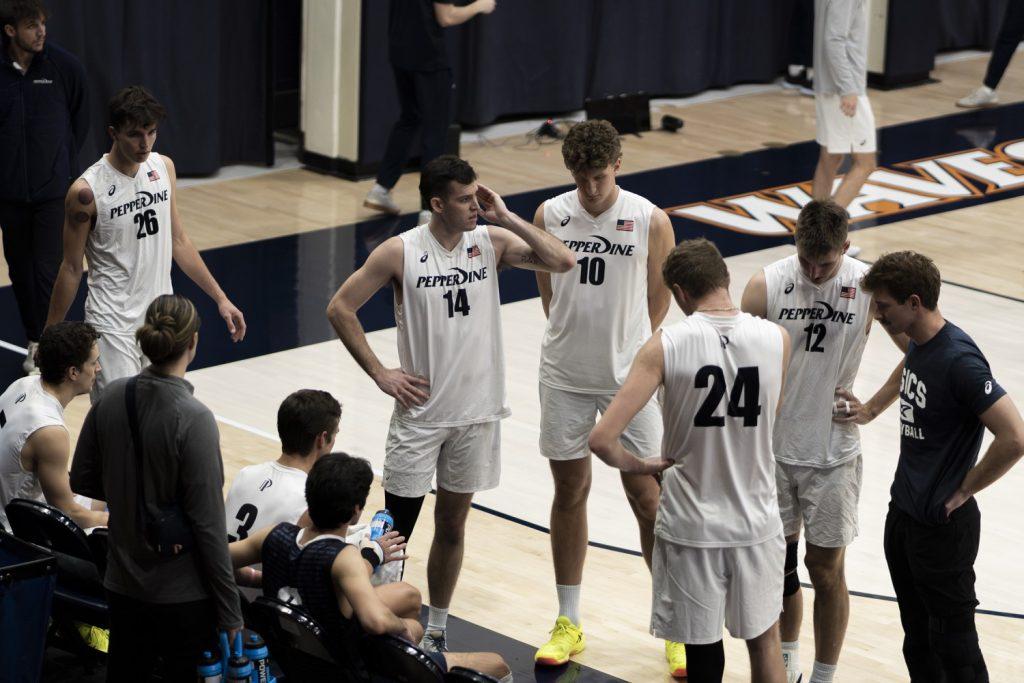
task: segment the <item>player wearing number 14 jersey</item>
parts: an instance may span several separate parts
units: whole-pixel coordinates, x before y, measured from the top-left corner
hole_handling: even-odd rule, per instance
[[[477,182],[475,173],[467,162],[447,154],[428,163],[421,174],[420,189],[422,201],[431,207],[431,221],[382,243],[344,283],[329,303],[328,318],[354,359],[396,403],[387,438],[383,477],[386,504],[394,519],[394,528],[409,539],[425,495],[430,491],[436,473],[435,531],[427,568],[430,601],[427,628],[421,646],[430,651],[444,650],[447,612],[461,566],[464,529],[473,493],[497,487],[500,471],[500,419],[509,415],[505,393],[504,365],[497,271],[502,267],[564,272],[576,265],[571,251],[554,237],[508,210],[500,196]],[[390,284],[393,288],[400,368],[386,368],[371,348],[356,313],[376,292]],[[478,225],[479,216],[498,227]]]
[[[868,266],[844,254],[848,248],[848,212],[830,200],[810,202],[799,214],[795,230],[796,254],[769,265],[752,277],[742,297],[743,310],[783,326],[794,342],[787,375],[784,401],[773,436],[779,505],[787,541],[783,614],[781,621],[782,646],[789,682],[799,681],[798,640],[802,611],[802,597],[797,573],[799,534],[802,526],[806,540],[806,562],[815,591],[815,663],[811,681],[830,681],[837,662],[848,622],[849,602],[844,573],[845,547],[852,542],[858,531],[858,503],[862,476],[860,434],[850,419],[852,390],[873,317],[871,297],[860,286]],[[894,339],[904,349],[906,340]],[[890,381],[899,379],[896,371]]]
[[[89,264],[85,318],[101,335],[98,341],[102,366],[90,395],[94,401],[106,385],[115,379],[137,374],[146,362],[134,338],[149,305],[158,296],[171,293],[171,265],[172,257],[184,273],[215,301],[234,342],[243,339],[246,330],[243,314],[228,300],[184,230],[177,211],[175,168],[170,158],[153,152],[158,126],[166,110],[141,86],[128,86],[115,95],[109,105],[109,133],[113,142],[110,150],[71,185],[65,200],[64,253],[49,306],[47,326],[64,319],[81,282],[83,255]]]

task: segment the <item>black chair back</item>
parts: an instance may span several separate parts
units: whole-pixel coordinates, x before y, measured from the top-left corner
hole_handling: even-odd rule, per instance
[[[322,630],[302,608],[260,595],[250,605],[249,612],[253,620],[251,626],[264,638],[271,656],[275,660],[289,680],[304,681],[346,681],[359,682],[368,680],[367,675],[359,671],[360,667],[349,668],[336,661],[324,643]]]
[[[372,675],[386,681],[395,681],[399,683],[444,683],[444,673],[439,665],[419,648],[395,636],[384,635],[368,637],[364,640],[365,659],[367,667]]]
[[[447,683],[451,682],[456,683],[498,683],[498,679],[474,670],[463,667],[452,667],[444,676],[444,681]]]
[[[34,500],[15,498],[6,506],[5,511],[15,536],[48,549],[56,556],[58,568],[58,582],[88,592],[103,595],[101,584],[102,579],[86,534],[73,520],[55,507]]]

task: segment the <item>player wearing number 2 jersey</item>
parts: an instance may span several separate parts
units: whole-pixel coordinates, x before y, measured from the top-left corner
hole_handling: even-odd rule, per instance
[[[625,382],[589,437],[589,446],[600,459],[625,472],[650,473],[664,470],[655,531],[651,633],[686,645],[689,680],[721,681],[724,668],[723,621],[733,636],[748,641],[752,680],[779,683],[785,679],[777,623],[782,601],[784,542],[775,486],[772,434],[785,377],[790,337],[780,326],[739,311],[730,300],[728,270],[717,248],[704,238],[681,242],[664,262],[664,278],[687,319],[658,331],[641,348]],[[664,393],[664,458],[640,458],[629,452],[620,438],[631,420],[660,388]]]
[[[862,474],[859,434],[853,422],[833,422],[834,405],[844,419],[850,407],[846,392],[851,392],[872,321],[872,299],[860,285],[868,266],[848,256],[848,213],[833,201],[811,201],[799,214],[795,234],[797,253],[763,268],[750,279],[742,298],[743,310],[783,326],[794,342],[785,385],[786,398],[773,434],[779,506],[787,539],[783,616],[781,622],[782,647],[790,683],[799,680],[798,641],[803,601],[797,574],[799,533],[802,525],[806,538],[806,562],[815,591],[815,663],[811,681],[831,680],[845,634],[850,604],[844,576],[845,547],[857,536],[858,503]],[[904,349],[905,339],[896,342]]]
[[[65,199],[64,256],[51,297],[47,326],[64,319],[81,283],[83,255],[89,266],[85,319],[101,333],[99,343],[102,366],[90,395],[94,401],[111,380],[137,374],[146,362],[134,338],[149,305],[157,296],[172,293],[170,272],[172,257],[185,274],[215,301],[234,342],[243,339],[246,327],[243,315],[224,294],[184,230],[177,210],[175,166],[170,158],[152,152],[159,124],[166,110],[141,86],[128,86],[115,95],[109,106],[109,133],[113,141],[110,152],[90,167],[70,188]]]
[[[477,183],[472,166],[456,157],[444,156],[427,163],[420,180],[421,198],[432,210],[430,222],[389,240],[371,252],[365,264],[348,278],[331,300],[327,313],[337,333],[356,361],[396,403],[387,440],[383,480],[387,508],[393,513],[395,530],[409,538],[425,494],[429,493],[436,470],[435,533],[428,561],[430,610],[424,648],[443,649],[447,612],[462,560],[464,527],[473,493],[497,486],[499,477],[499,420],[509,414],[504,390],[504,362],[496,270],[504,266],[565,273],[576,264],[572,253],[562,242],[510,212],[498,194]],[[355,312],[377,291],[390,284],[393,288],[401,368],[385,368],[369,345]],[[501,227],[478,226],[478,216]]]

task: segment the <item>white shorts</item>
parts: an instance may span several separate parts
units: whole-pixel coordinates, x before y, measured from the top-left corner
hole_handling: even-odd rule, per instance
[[[786,546],[782,533],[774,538],[752,546],[714,548],[691,547],[673,543],[656,536],[653,553],[653,594],[650,632],[657,638],[696,645],[715,643],[721,639],[723,622],[733,637],[748,640],[761,636],[778,620],[781,612]]]
[[[403,423],[393,415],[387,437],[383,476],[383,486],[386,491],[402,497],[422,497],[431,491],[435,470],[438,487],[454,493],[473,493],[497,487],[500,477],[500,420],[455,427],[425,427]]]
[[[127,333],[118,333],[101,331],[98,343],[100,371],[97,375],[93,388],[90,393],[90,402],[95,402],[109,383],[120,378],[133,376],[139,374],[143,368],[149,365],[149,361],[142,352],[136,340],[133,332]]]
[[[776,480],[779,506],[785,535],[789,536],[798,532],[803,524],[805,538],[808,543],[825,548],[838,548],[848,546],[858,534],[858,507],[862,478],[862,456],[857,457],[827,469],[776,462]]]
[[[540,395],[541,417],[539,448],[544,457],[554,460],[571,460],[589,456],[588,437],[596,422],[597,413],[606,411],[615,394],[589,394],[570,392],[540,383],[539,390]],[[630,422],[620,439],[626,449],[641,458],[661,456],[663,425],[660,406],[656,397],[652,398]]]
[[[859,95],[855,114],[851,117],[844,114],[840,107],[840,95],[815,95],[817,131],[816,141],[831,154],[872,153],[876,151],[876,137],[875,122],[869,99],[864,95]]]

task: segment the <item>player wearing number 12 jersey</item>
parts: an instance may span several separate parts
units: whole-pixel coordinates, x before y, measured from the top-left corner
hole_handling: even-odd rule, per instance
[[[811,681],[832,680],[848,622],[849,602],[844,570],[845,547],[852,542],[858,531],[858,505],[862,474],[860,441],[857,426],[846,420],[853,386],[873,316],[871,297],[860,286],[868,266],[844,254],[849,247],[847,211],[830,200],[810,202],[800,213],[795,230],[796,254],[769,265],[752,277],[742,296],[742,310],[782,325],[794,341],[785,387],[786,398],[773,434],[779,506],[787,540],[783,615],[781,621],[782,648],[790,683],[799,680],[798,639],[802,615],[802,597],[797,573],[799,534],[803,526],[806,542],[806,562],[815,591],[815,662]],[[889,380],[899,381],[899,368]],[[904,349],[906,339],[894,339]]]
[[[554,237],[509,211],[499,195],[478,183],[471,165],[448,154],[426,164],[420,179],[421,199],[432,208],[430,221],[382,243],[344,283],[329,303],[328,318],[354,359],[396,403],[387,439],[383,478],[386,503],[394,518],[394,529],[410,538],[424,496],[429,492],[436,472],[435,532],[427,567],[430,603],[427,628],[421,647],[430,650],[443,649],[448,609],[462,561],[464,528],[473,493],[497,487],[500,471],[500,420],[509,414],[505,396],[504,365],[497,270],[505,266],[565,273],[576,264],[572,252]],[[400,368],[385,368],[369,345],[356,313],[371,296],[389,284],[393,287]],[[500,227],[478,225],[479,216]]]
[[[685,643],[690,681],[720,681],[724,672],[723,622],[733,636],[747,641],[753,682],[782,683],[785,679],[777,624],[782,601],[784,542],[776,494],[772,437],[789,355],[789,335],[780,326],[739,311],[731,301],[727,266],[715,246],[705,239],[682,241],[664,262],[664,278],[687,319],[659,330],[642,346],[623,385],[589,437],[589,446],[601,460],[625,472],[651,473],[664,470],[655,531],[651,633],[661,638]],[[660,388],[664,393],[664,458],[640,458],[629,452],[622,437],[629,423]]]
[[[170,158],[153,152],[158,125],[165,115],[164,107],[142,86],[128,86],[110,100],[108,132],[113,142],[110,150],[73,183],[66,196],[62,262],[51,297],[47,326],[64,319],[81,283],[83,255],[88,263],[88,294],[85,306],[85,318],[101,335],[98,341],[102,366],[90,395],[94,401],[110,381],[139,373],[146,362],[134,338],[149,305],[159,295],[171,294],[171,260],[216,303],[234,342],[243,339],[246,327],[243,315],[225,295],[184,230],[176,207],[176,170]]]

